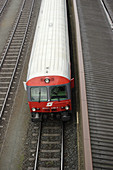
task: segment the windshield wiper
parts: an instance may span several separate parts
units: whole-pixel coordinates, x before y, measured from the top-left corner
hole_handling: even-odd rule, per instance
[[[60,96],[58,96],[58,101],[60,101]]]
[[[40,102],[41,94],[41,90],[40,88],[39,95],[39,104]]]

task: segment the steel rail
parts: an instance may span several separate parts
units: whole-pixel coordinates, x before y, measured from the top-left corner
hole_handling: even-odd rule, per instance
[[[76,0],[73,0],[73,5],[74,9],[75,19],[74,18],[75,22],[76,34],[77,50],[77,55],[79,75],[79,84],[80,90],[79,88],[80,98],[80,114],[82,118],[82,127],[83,137],[84,153],[83,152],[84,156],[84,162],[85,170],[93,170],[92,158],[91,145],[90,137],[89,122],[88,115],[87,100],[86,93],[85,76],[84,72],[83,57],[82,49],[81,38],[80,31],[79,20],[77,11],[77,7]]]
[[[64,168],[64,158],[63,160],[64,156],[64,134],[63,121],[62,123],[62,137],[61,150],[61,168],[59,169],[63,170]]]
[[[36,153],[35,162],[34,166],[34,170],[38,169],[37,168],[38,160],[39,154],[39,150],[41,137],[42,123],[43,122],[40,122],[39,131],[38,139]]]
[[[5,0],[5,1],[1,9],[0,10],[0,15],[1,15],[8,1],[9,0]]]
[[[25,32],[21,46],[19,52],[15,66],[13,73],[11,77],[11,80],[6,94],[2,107],[0,114],[0,118],[1,118],[5,107],[8,96],[12,85],[13,81],[16,71],[20,57],[22,51],[26,36],[29,24],[30,20],[33,7],[34,3],[35,0],[33,0],[32,3],[30,12],[29,16],[28,21]],[[25,0],[23,4],[24,5],[26,0]]]
[[[113,29],[113,20],[106,5],[104,1],[102,0],[100,0],[100,1],[102,5],[106,15],[109,23],[111,27],[112,31]]]

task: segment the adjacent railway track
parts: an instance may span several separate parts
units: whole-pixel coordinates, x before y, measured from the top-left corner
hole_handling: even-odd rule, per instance
[[[13,82],[15,75],[19,68],[19,62],[22,58],[23,57],[22,54],[24,45],[26,38],[27,33],[29,26],[33,8],[34,2],[34,0],[24,0],[19,14],[17,19],[13,30],[8,41],[3,53],[0,59],[0,118],[2,117],[4,109],[6,105],[9,94],[12,87]]]
[[[0,17],[2,13],[3,12],[5,7],[7,4],[8,0],[1,0],[0,3]]]

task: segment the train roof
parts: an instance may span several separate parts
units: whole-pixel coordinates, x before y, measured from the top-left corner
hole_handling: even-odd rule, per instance
[[[54,75],[61,76],[65,77],[70,80],[70,60],[69,47],[68,32],[67,17],[66,0],[42,0],[40,11],[35,32],[33,44],[28,68],[27,81],[35,77],[44,76]]]

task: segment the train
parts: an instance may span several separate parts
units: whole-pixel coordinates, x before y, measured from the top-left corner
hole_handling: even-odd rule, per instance
[[[67,13],[67,9],[66,0],[42,0],[38,18],[33,42],[29,61],[27,77],[26,82],[24,82],[24,86],[27,93],[28,98],[28,102],[31,114],[32,121],[37,120],[41,121],[42,119],[46,119],[49,117],[54,117],[62,120],[63,121],[67,121],[71,118],[72,112],[71,94],[71,90],[74,86],[74,78],[71,78],[71,65],[70,58],[69,39],[68,26]]]

